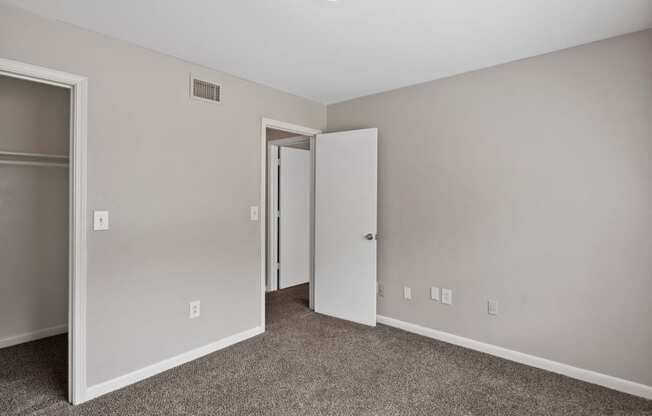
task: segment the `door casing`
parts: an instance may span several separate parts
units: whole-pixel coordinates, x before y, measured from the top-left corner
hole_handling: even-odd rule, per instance
[[[261,315],[260,320],[262,328],[265,329],[265,296],[267,289],[266,281],[267,279],[267,271],[270,266],[266,255],[267,251],[267,181],[268,173],[267,169],[268,149],[268,145],[266,131],[269,128],[296,134],[298,136],[305,136],[310,137],[311,149],[311,194],[310,198],[311,202],[311,243],[311,260],[310,287],[309,301],[311,310],[313,308],[314,296],[314,179],[314,136],[322,132],[321,130],[298,125],[263,117],[261,121],[261,132],[260,153],[261,151],[260,166],[261,177],[260,186],[260,203],[259,207],[260,213],[259,217],[260,229],[260,271],[261,295],[260,304]]]
[[[69,193],[70,197],[69,210],[69,276],[68,317],[68,400],[74,405],[86,402],[86,304],[87,270],[87,183],[87,89],[88,81],[86,77],[11,60],[0,58],[0,75],[23,79],[35,82],[63,87],[70,90],[70,134]]]

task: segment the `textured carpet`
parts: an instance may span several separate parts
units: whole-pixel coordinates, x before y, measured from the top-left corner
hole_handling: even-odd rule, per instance
[[[381,415],[453,415],[458,416],[519,415],[652,415],[652,402],[554,374],[383,326],[370,328],[315,314],[307,309],[307,286],[300,286],[271,294],[267,300],[267,333],[76,407],[69,406],[64,400],[66,380],[66,338],[61,336],[0,350],[0,415]]]

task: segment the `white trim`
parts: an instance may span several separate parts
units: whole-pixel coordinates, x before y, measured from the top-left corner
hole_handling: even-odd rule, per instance
[[[315,199],[316,183],[315,179],[316,159],[316,135],[310,138],[311,167],[310,168],[310,235],[309,239],[310,245],[310,273],[309,296],[309,308],[314,311],[315,285],[314,276],[315,278]]]
[[[27,342],[34,341],[39,339],[53,336],[62,334],[67,332],[68,328],[68,324],[64,324],[56,326],[42,329],[30,332],[12,336],[0,339],[0,349]]]
[[[267,227],[267,236],[266,240],[269,251],[266,251],[267,259],[266,268],[266,291],[270,292],[278,290],[278,281],[275,273],[277,269],[279,259],[276,258],[277,248],[277,236],[278,218],[275,214],[278,195],[277,183],[278,175],[278,165],[274,164],[279,162],[278,153],[281,146],[288,146],[303,143],[312,144],[315,137],[297,136],[285,138],[269,140],[267,146],[267,186],[267,212],[271,213]],[[310,252],[312,253],[313,248],[312,241],[312,227],[313,223],[312,212],[312,198],[311,200],[311,210],[310,239],[311,243]],[[314,162],[312,156],[313,150],[310,144],[311,160],[311,167],[314,167]],[[314,169],[311,168],[311,199],[313,195],[312,173]],[[309,303],[310,308],[313,308],[311,295]],[[312,255],[311,257],[311,271],[312,269]],[[274,154],[278,155],[275,157],[271,156]]]
[[[266,129],[269,128],[293,133],[304,136],[314,136],[322,132],[320,130],[301,126],[271,119],[263,117],[261,121],[260,170],[261,174],[260,191],[260,269],[261,294],[260,305],[261,314],[260,318],[261,326],[264,331],[265,325],[265,304],[266,282],[266,271],[267,267],[266,260],[266,249],[267,245],[266,236],[266,185],[267,171],[266,167],[267,155],[267,144]],[[313,280],[311,276],[311,286],[313,286]]]
[[[86,383],[86,306],[87,242],[86,193],[87,175],[87,95],[88,81],[85,77],[24,63],[0,58],[0,74],[46,84],[69,88],[71,92],[70,155],[70,206],[69,237],[70,241],[69,260],[69,302],[68,325],[69,383],[68,400],[74,404],[82,403],[85,399]]]
[[[270,143],[267,148],[268,167],[267,202],[267,212],[270,213],[267,228],[267,239],[266,237],[268,252],[266,249],[267,260],[266,281],[267,285],[266,289],[269,292],[278,290],[277,270],[279,261],[278,256],[277,239],[278,219],[277,215],[278,191],[278,167],[279,159],[278,157],[279,147]]]
[[[230,346],[260,334],[264,332],[264,328],[259,326],[222,339],[212,343],[175,356],[124,375],[89,387],[86,393],[86,400],[90,400],[140,381],[181,365]]]
[[[580,368],[512,350],[445,332],[402,321],[397,319],[377,315],[377,322],[389,326],[434,339],[482,352],[512,361],[552,372],[597,385],[652,400],[652,387],[589,370]]]

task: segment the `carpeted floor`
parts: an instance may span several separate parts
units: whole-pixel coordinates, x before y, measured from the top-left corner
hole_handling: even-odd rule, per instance
[[[59,336],[0,350],[0,415],[6,415],[394,415],[453,415],[457,416],[488,415],[591,415],[652,415],[652,402],[490,356],[383,326],[370,328],[315,314],[307,309],[307,286],[298,286],[269,295],[267,301],[267,333],[74,408],[65,402],[66,378],[66,337]]]

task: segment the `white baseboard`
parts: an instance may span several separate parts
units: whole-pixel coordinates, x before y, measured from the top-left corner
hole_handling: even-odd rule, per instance
[[[376,322],[434,339],[482,352],[516,362],[545,370],[597,385],[652,400],[652,387],[638,383],[557,362],[490,344],[485,343],[456,335],[387,317],[378,315]]]
[[[100,396],[127,386],[173,368],[201,357],[245,340],[260,334],[264,332],[264,328],[260,326],[228,337],[212,343],[164,360],[108,381],[88,387],[84,396],[84,401],[90,400]]]
[[[64,325],[60,325],[26,333],[0,339],[0,348],[8,347],[19,344],[36,340],[43,338],[61,334],[65,333],[69,330],[67,324],[62,324]]]

